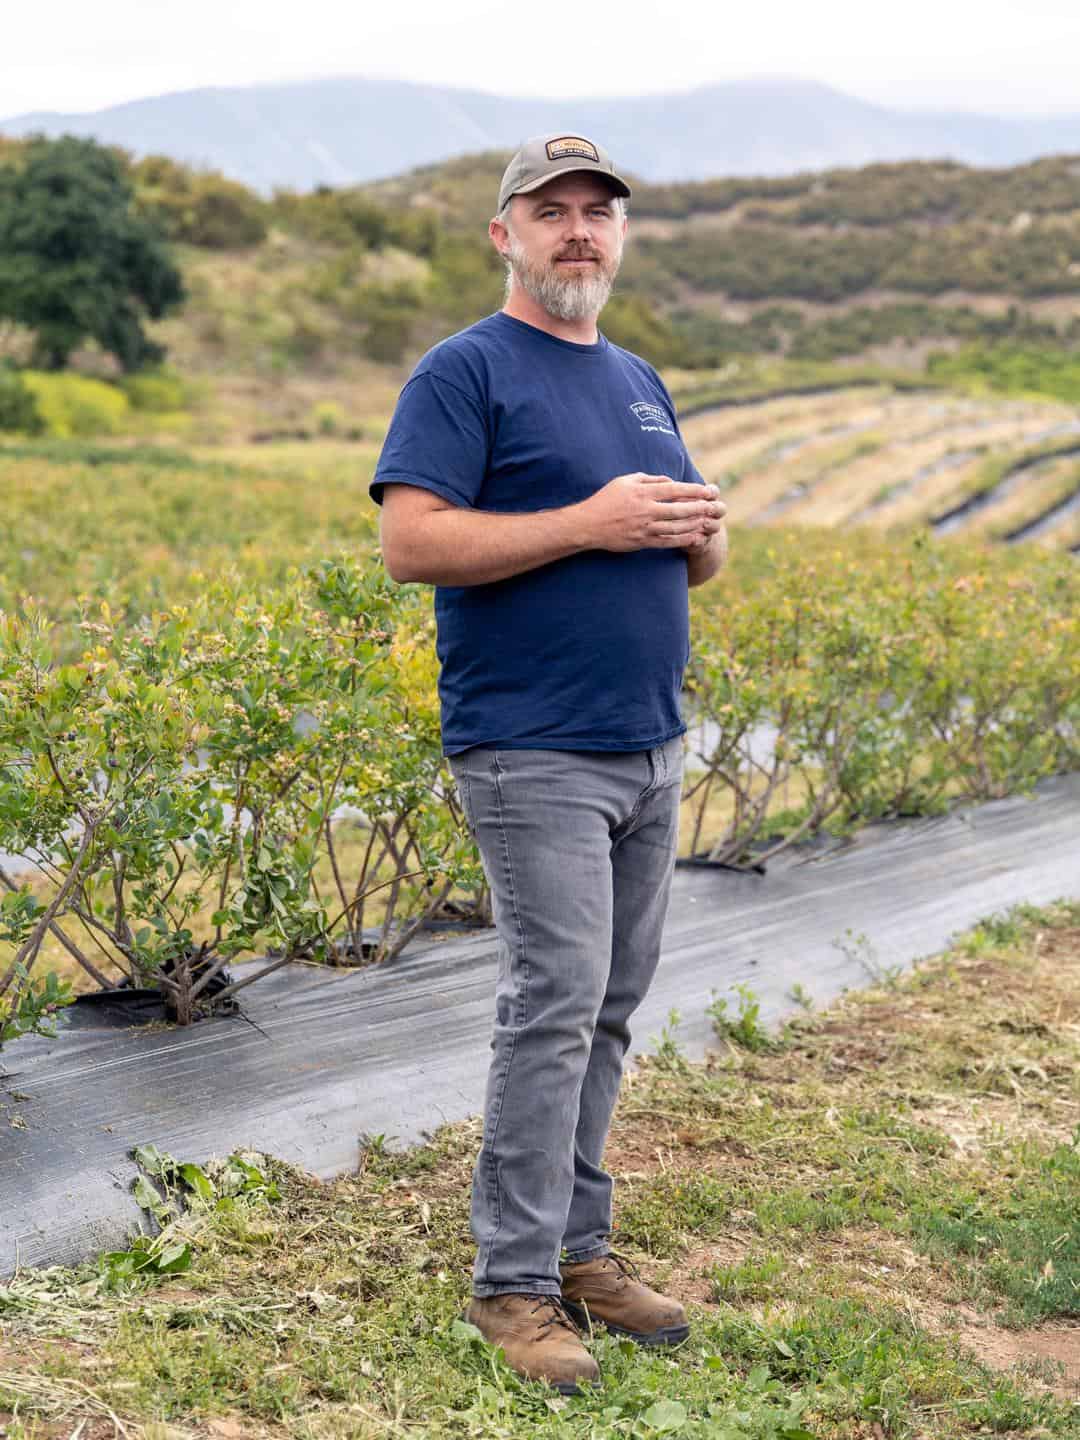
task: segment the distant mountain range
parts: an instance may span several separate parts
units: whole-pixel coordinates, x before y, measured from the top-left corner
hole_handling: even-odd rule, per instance
[[[0,120],[0,133],[10,135],[75,133],[124,146],[138,155],[160,152],[199,167],[217,169],[267,194],[276,186],[305,190],[317,186],[361,183],[468,152],[514,148],[524,137],[556,128],[595,137],[609,149],[619,168],[653,181],[745,175],[779,175],[880,161],[947,158],[982,166],[1009,166],[1045,155],[1080,151],[1080,114],[1024,118],[946,111],[901,111],[869,103],[815,82],[781,77],[750,79],[665,95],[579,100],[518,99],[479,92],[357,77],[332,77],[309,82],[191,90],[151,97],[84,114],[31,113]]]

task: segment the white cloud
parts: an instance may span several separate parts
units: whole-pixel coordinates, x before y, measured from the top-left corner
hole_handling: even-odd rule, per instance
[[[688,0],[669,6],[646,0],[599,0],[571,9],[552,6],[512,7],[490,0],[457,0],[451,12],[442,0],[398,0],[391,5],[343,7],[335,0],[187,0],[183,5],[157,0],[53,0],[50,5],[20,6],[4,17],[4,51],[0,63],[0,117],[34,109],[82,110],[202,84],[242,84],[331,73],[377,75],[512,94],[627,94],[674,90],[751,75],[798,74],[884,104],[917,107],[930,105],[1004,113],[1080,107],[1075,77],[1080,50],[1080,11],[1074,4],[1003,0],[916,0],[884,10],[860,0],[819,0],[813,5],[787,0],[757,6]]]

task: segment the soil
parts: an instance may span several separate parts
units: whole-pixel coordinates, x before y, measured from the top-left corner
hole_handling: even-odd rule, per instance
[[[1044,1383],[1048,1389],[1060,1398],[1080,1404],[1080,1326],[1050,1326],[1011,1331],[989,1324],[970,1323],[959,1330],[959,1339],[986,1364],[999,1371],[1021,1370],[1026,1380]],[[1059,1379],[1046,1378],[1057,1370]]]

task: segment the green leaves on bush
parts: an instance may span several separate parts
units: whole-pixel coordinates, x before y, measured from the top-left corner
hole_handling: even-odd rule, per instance
[[[1017,344],[972,345],[951,353],[939,352],[930,355],[926,371],[936,379],[977,389],[1008,393],[1049,395],[1073,405],[1080,401],[1080,355],[1076,351]]]
[[[216,172],[197,172],[165,156],[149,155],[130,165],[129,175],[135,189],[137,210],[161,228],[170,239],[210,249],[224,249],[256,245],[267,235],[269,207],[260,197],[241,183],[229,179]]]
[[[173,606],[126,630],[105,603],[81,622],[88,646],[77,664],[56,660],[49,620],[33,605],[18,616],[0,616],[0,847],[43,866],[57,886],[47,910],[24,895],[4,901],[4,935],[15,954],[0,977],[5,1016],[19,1016],[31,1001],[28,976],[50,928],[100,985],[102,951],[135,985],[157,984],[182,1024],[234,988],[208,989],[230,959],[270,951],[270,964],[236,985],[298,957],[356,963],[393,957],[458,884],[476,884],[481,873],[443,765],[429,616],[416,591],[398,591],[382,570],[343,558],[323,561],[270,594],[256,595],[229,578],[208,586],[195,604]],[[370,838],[351,860],[335,840],[334,825],[344,809],[361,816]],[[364,935],[364,903],[375,891],[387,891],[381,926],[374,938]],[[325,855],[331,861],[332,889],[319,892],[314,870]],[[94,940],[92,948],[60,927],[71,918]],[[208,916],[214,932],[196,942],[196,921]]]
[[[0,913],[0,1019],[9,1038],[44,1021],[60,997],[33,989],[30,975],[47,933],[56,936],[98,984],[110,984],[101,955],[136,984],[157,984],[182,1024],[274,968],[295,959],[351,964],[393,959],[458,889],[487,916],[484,874],[441,750],[434,621],[429,593],[392,584],[381,567],[338,556],[258,590],[227,575],[185,603],[127,622],[103,603],[85,612],[82,655],[56,651],[56,633],[39,607],[0,617],[0,849],[26,857],[49,875],[54,887],[44,902],[9,882]],[[692,645],[682,706],[699,769],[686,768],[692,852],[737,865],[759,861],[825,828],[844,830],[872,818],[941,811],[956,799],[985,800],[1030,787],[1040,776],[1077,765],[1080,728],[1080,584],[1072,557],[800,532],[794,544],[772,534],[750,540],[733,568],[693,595]],[[761,1038],[750,996],[733,1017],[718,1000],[713,1018],[745,1046]],[[266,956],[240,979],[218,979],[228,961]],[[365,925],[378,897],[378,925]]]
[[[738,864],[760,861],[829,824],[843,828],[872,818],[938,812],[954,799],[987,800],[1030,787],[1039,777],[1077,765],[1080,708],[1080,583],[1071,556],[1006,559],[1000,550],[957,549],[922,539],[894,544],[859,537],[845,542],[804,530],[796,543],[766,543],[754,572],[724,576],[712,588],[713,604],[695,602],[693,640],[684,711],[702,771],[685,792],[695,817],[692,851],[698,852],[710,793],[730,796],[732,818],[706,850],[710,859]]]
[[[0,1045],[23,1035],[33,1033],[54,1037],[56,1033],[52,1017],[58,1009],[71,1003],[74,997],[70,983],[54,973],[48,973],[42,981],[31,981],[25,964],[17,963],[11,968],[15,983],[14,1000],[0,1010]]]
[[[38,408],[37,398],[18,371],[11,364],[0,363],[0,432],[18,432],[28,435],[40,434],[46,425]]]
[[[118,434],[124,430],[129,410],[129,399],[122,389],[99,379],[72,373],[52,374],[36,371],[23,371],[22,376],[24,385],[33,395],[42,426],[49,435],[63,438]]]

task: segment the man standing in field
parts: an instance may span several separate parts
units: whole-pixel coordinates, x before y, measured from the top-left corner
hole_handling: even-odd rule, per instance
[[[600,1165],[629,1037],[628,1020],[648,990],[657,962],[677,844],[684,731],[678,702],[689,649],[687,588],[709,579],[726,560],[725,506],[694,468],[680,437],[670,396],[653,367],[600,335],[596,324],[620,264],[630,191],[601,147],[580,135],[548,135],[524,143],[505,171],[489,236],[508,266],[504,308],[437,345],[422,358],[401,394],[370,490],[380,505],[383,561],[394,580],[435,584],[443,745],[491,888],[499,951],[495,1023],[482,1144],[474,1175],[471,1220],[477,1250],[468,1317],[519,1373],[569,1391],[600,1373],[577,1328],[590,1320],[645,1344],[675,1344],[689,1333],[683,1307],[638,1282],[628,1263],[610,1252],[612,1180]]]

